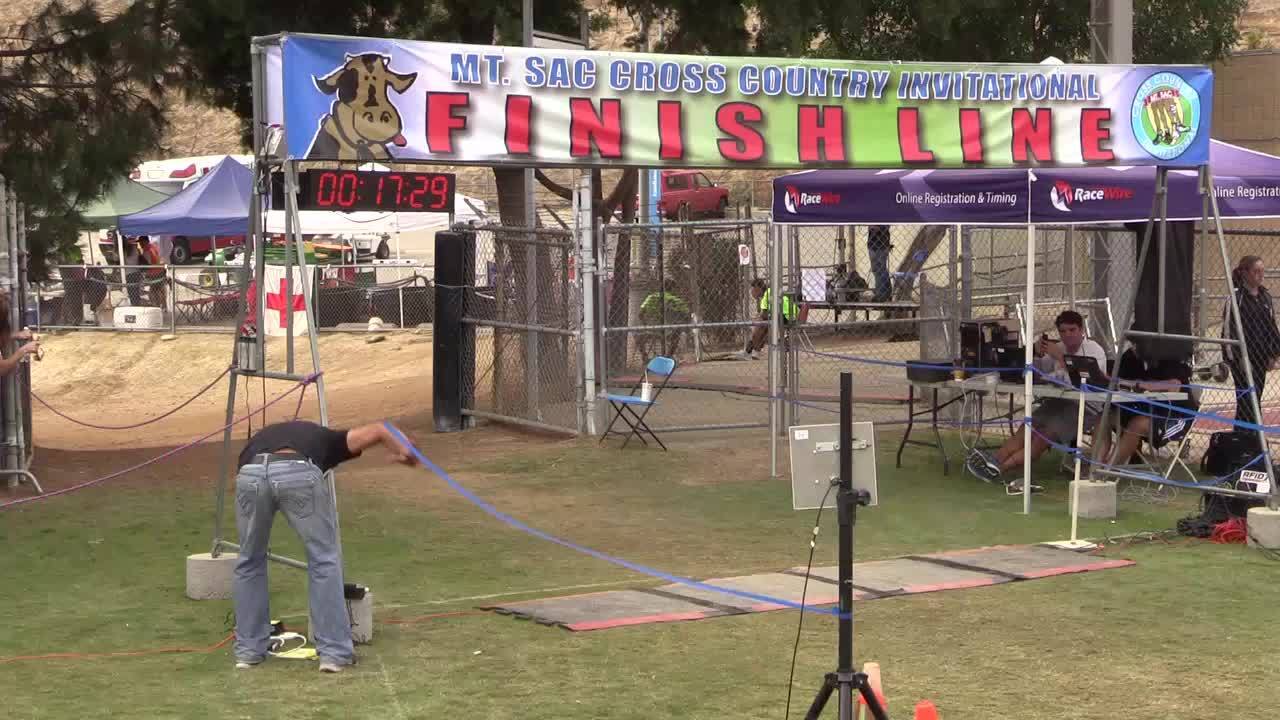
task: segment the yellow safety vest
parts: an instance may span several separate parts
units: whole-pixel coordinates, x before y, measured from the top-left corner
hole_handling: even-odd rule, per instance
[[[782,316],[785,321],[790,322],[794,321],[798,315],[798,310],[794,301],[790,296],[784,294],[782,304]],[[759,302],[759,309],[761,313],[770,313],[770,305],[771,289],[766,289],[762,295]]]

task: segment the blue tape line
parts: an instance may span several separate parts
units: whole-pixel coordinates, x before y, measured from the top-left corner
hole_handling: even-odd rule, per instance
[[[520,531],[606,562],[649,576],[697,589],[729,595],[846,619],[852,616],[831,608],[809,605],[761,594],[713,585],[670,574],[625,560],[557,537],[532,527],[502,512],[470,491],[455,480],[444,470],[430,460],[397,428],[388,421],[382,425],[426,468],[447,484],[456,492],[490,516]]]

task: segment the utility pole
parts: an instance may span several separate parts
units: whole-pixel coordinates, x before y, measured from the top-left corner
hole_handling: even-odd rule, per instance
[[[1132,38],[1133,34],[1133,0],[1091,0],[1090,30],[1091,42],[1091,61],[1095,63],[1126,64],[1133,64]]]
[[[1104,231],[1091,232],[1093,251],[1093,298],[1106,297],[1111,299],[1112,318],[1128,318],[1133,299],[1133,278],[1136,272],[1136,241],[1127,233],[1121,236],[1112,235]],[[1133,0],[1091,0],[1089,29],[1091,42],[1091,62],[1101,64],[1133,64]],[[1100,332],[1104,326],[1095,316],[1093,332]],[[1117,333],[1123,333],[1128,328],[1116,328]]]

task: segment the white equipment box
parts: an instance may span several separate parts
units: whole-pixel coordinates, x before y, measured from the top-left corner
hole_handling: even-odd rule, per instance
[[[144,306],[115,307],[113,317],[113,323],[116,329],[125,330],[146,330],[159,329],[163,327],[163,314],[161,308]]]

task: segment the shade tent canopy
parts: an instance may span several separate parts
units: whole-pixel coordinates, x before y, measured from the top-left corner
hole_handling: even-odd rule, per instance
[[[1144,222],[1151,217],[1156,180],[1156,167],[1098,167],[1082,168],[907,170],[826,170],[799,172],[774,179],[774,220],[779,223],[823,225],[852,224],[1078,225]],[[1280,217],[1280,158],[1214,140],[1210,147],[1210,165],[1222,218]],[[1200,220],[1205,214],[1197,170],[1169,170],[1168,220]]]
[[[120,217],[145,210],[167,199],[169,195],[128,179],[120,179],[105,194],[90,205],[81,213],[84,229],[96,229],[116,226]]]
[[[392,212],[357,212],[347,213],[332,211],[299,211],[300,232],[305,235],[331,235],[390,234],[442,229],[448,226],[449,217],[446,213]],[[455,222],[467,223],[484,219],[481,214],[487,210],[484,201],[456,194]],[[265,230],[270,233],[284,233],[286,213],[282,210],[271,210],[266,215]]]
[[[147,235],[163,235],[199,237],[221,235],[246,235],[249,231],[249,200],[253,185],[253,172],[232,158],[227,157],[198,180],[171,197],[143,211],[121,217],[119,224],[121,232],[128,236]]]
[[[1002,225],[1026,227],[1026,288],[1019,299],[1021,307],[1036,307],[1037,227],[1142,223],[1161,220],[1187,222],[1216,216],[1223,219],[1280,217],[1280,158],[1218,141],[1211,141],[1208,166],[1217,203],[1216,211],[1202,191],[1201,170],[1170,167],[1104,166],[1063,168],[967,169],[821,170],[797,172],[774,179],[773,222],[780,224],[807,225]],[[1030,369],[1024,375],[1023,404],[1032,408],[1035,397]],[[1035,312],[1023,313],[1022,337],[1036,337]],[[1161,208],[1154,204],[1160,173],[1166,178],[1167,194]],[[1031,463],[1023,463],[1022,487],[1032,487]],[[1024,343],[1025,363],[1029,369],[1033,361],[1033,343]],[[1150,330],[1165,335],[1163,310]],[[1023,455],[1030,458],[1032,432],[1024,433]],[[1162,288],[1166,277],[1165,254],[1161,252],[1159,279]],[[1031,511],[1031,493],[1023,493],[1023,512]],[[1220,234],[1218,238],[1224,259],[1227,251]],[[1075,511],[1071,539],[1076,540]],[[1164,303],[1163,289],[1157,301]]]

